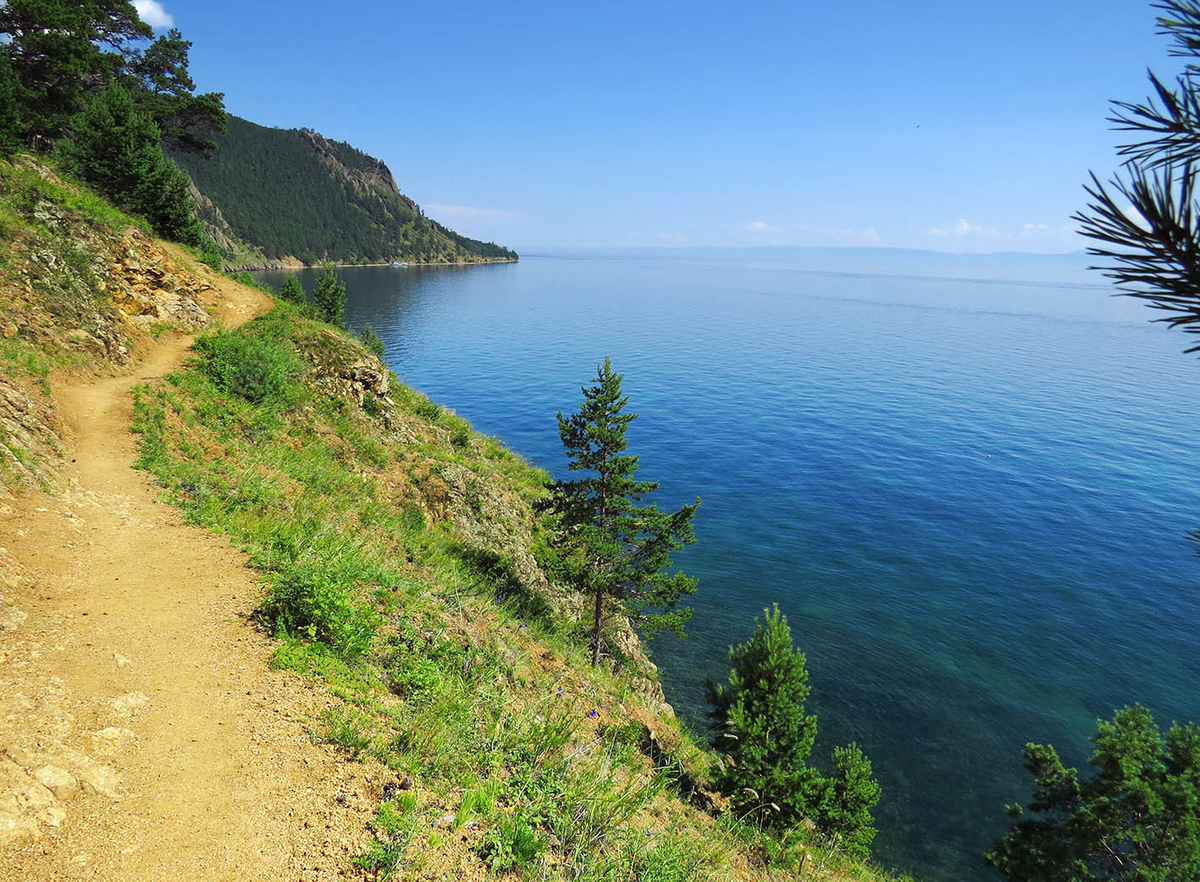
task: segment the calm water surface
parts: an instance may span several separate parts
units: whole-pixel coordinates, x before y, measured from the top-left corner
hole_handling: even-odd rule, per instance
[[[856,739],[871,758],[884,789],[875,852],[881,862],[933,880],[991,880],[980,856],[1006,827],[1003,803],[1028,799],[1029,783],[1018,754],[1025,741],[1053,741],[1071,763],[1083,763],[1096,718],[1139,700],[1163,722],[1200,718],[1197,622],[1200,561],[1183,534],[1200,524],[1200,486],[1193,473],[1199,441],[1200,362],[1184,354],[1185,336],[1148,323],[1153,314],[1137,302],[1113,297],[1081,256],[961,258],[899,251],[664,252],[528,255],[520,263],[461,269],[346,269],[349,325],[371,324],[386,342],[388,362],[406,381],[552,472],[565,471],[554,414],[572,411],[603,357],[610,354],[638,413],[629,435],[647,478],[661,479],[660,506],[704,498],[696,519],[697,544],[678,557],[701,581],[688,641],[662,639],[655,647],[669,699],[694,728],[704,732],[703,679],[724,675],[728,643],[743,639],[764,607],[778,601],[807,656],[820,732],[816,755]]]

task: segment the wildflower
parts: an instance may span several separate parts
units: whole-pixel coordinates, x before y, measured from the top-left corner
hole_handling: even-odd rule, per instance
[[[586,715],[589,719],[593,719],[597,717],[598,713],[597,709],[593,708]]]

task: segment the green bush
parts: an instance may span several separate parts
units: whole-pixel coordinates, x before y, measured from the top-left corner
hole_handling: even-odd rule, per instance
[[[307,305],[307,296],[299,279],[294,276],[289,276],[277,294],[278,299],[282,301],[292,303],[299,306],[303,306]]]
[[[729,650],[730,668],[728,684],[708,684],[710,715],[716,725],[716,746],[725,754],[716,783],[742,819],[782,832],[808,819],[835,846],[854,856],[865,857],[875,833],[871,811],[880,799],[880,787],[873,777],[871,764],[856,744],[836,748],[833,753],[834,777],[826,778],[807,763],[817,732],[817,717],[805,714],[804,704],[810,691],[804,653],[794,646],[787,620],[776,606],[765,613],[746,642]]]
[[[253,336],[241,331],[219,331],[196,340],[195,349],[199,355],[202,370],[220,390],[236,394],[254,404],[285,407],[295,399],[297,389],[295,380],[300,372],[300,364],[293,350],[286,342],[265,336]]]
[[[368,350],[377,357],[382,360],[385,354],[385,347],[383,341],[368,323],[361,330],[359,336],[361,341]]]
[[[322,320],[334,325],[342,326],[346,300],[345,286],[338,277],[332,265],[326,264],[313,295],[314,304]]]
[[[221,272],[223,268],[223,260],[219,247],[213,239],[206,234],[200,236],[199,242],[194,245],[192,250],[200,261],[216,272]]]
[[[296,565],[274,576],[270,588],[259,609],[259,617],[272,627],[277,634],[319,641],[342,656],[360,655],[368,649],[375,632],[375,619],[368,610],[354,603],[348,593],[354,586],[345,584],[333,574],[317,566]]]
[[[717,727],[716,746],[727,756],[717,785],[730,797],[732,806],[742,813],[758,813],[769,827],[787,827],[815,814],[824,786],[820,774],[807,763],[817,732],[817,717],[805,714],[805,702],[810,692],[804,654],[794,646],[786,619],[777,607],[767,612],[746,642],[730,650],[729,684],[709,685],[710,715]]]
[[[488,833],[483,844],[482,853],[483,857],[490,862],[493,872],[500,873],[510,870],[519,871],[533,863],[541,854],[545,845],[539,836],[536,827],[523,817],[518,816],[506,819]]]
[[[442,684],[442,676],[440,667],[434,660],[423,656],[410,656],[397,666],[392,672],[389,678],[389,687],[393,693],[411,700],[418,700],[438,690]]]

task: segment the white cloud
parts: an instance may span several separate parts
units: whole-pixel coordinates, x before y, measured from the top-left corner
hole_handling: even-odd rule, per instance
[[[426,204],[425,209],[427,214],[449,223],[507,224],[523,220],[525,216],[520,212],[514,211],[465,206],[438,204]]]
[[[1150,225],[1140,211],[1131,204],[1122,211],[1124,215],[1144,230],[1150,230]]]
[[[1000,235],[999,231],[993,228],[973,224],[965,219],[960,219],[955,223],[947,226],[927,229],[924,234],[928,236],[943,237],[995,237]]]
[[[158,0],[133,0],[133,5],[139,17],[153,28],[158,29],[166,29],[174,26],[173,17],[166,11]]]
[[[756,220],[745,224],[745,231],[753,233],[775,233],[780,231],[779,227],[767,223],[761,220]]]

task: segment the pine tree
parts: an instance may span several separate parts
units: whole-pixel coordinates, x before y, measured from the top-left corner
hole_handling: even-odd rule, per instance
[[[82,109],[88,90],[107,83],[134,55],[133,43],[152,37],[151,27],[140,20],[129,0],[8,0],[0,5],[0,50],[10,58],[15,80],[15,95],[19,106],[24,140],[32,146],[47,148],[69,128],[72,118]]]
[[[157,127],[148,114],[138,109],[127,91],[114,82],[95,97],[74,125],[70,140],[63,145],[63,153],[74,172],[122,208],[146,217],[159,235],[189,244],[200,244],[203,229],[195,216],[195,206],[189,191],[187,178],[163,153]]]
[[[817,815],[817,828],[826,838],[851,855],[865,858],[876,833],[871,811],[879,801],[881,793],[880,786],[874,777],[871,763],[855,742],[846,746],[835,748],[833,753],[834,775],[827,780]]]
[[[299,281],[295,276],[289,276],[280,290],[278,296],[280,300],[302,306],[307,305],[307,297],[303,287]]]
[[[0,153],[8,153],[18,148],[20,143],[20,117],[16,97],[16,81],[9,57],[0,51]]]
[[[228,118],[224,108],[222,93],[194,94],[195,84],[188,71],[191,41],[184,40],[179,30],[172,28],[141,52],[136,54],[128,67],[132,82],[131,89],[139,106],[151,115],[166,141],[174,148],[199,153],[209,153],[217,146],[211,135],[227,131]]]
[[[1151,307],[1164,313],[1159,320],[1194,334],[1200,332],[1200,207],[1196,201],[1200,190],[1200,0],[1164,0],[1153,5],[1164,13],[1158,18],[1159,32],[1171,39],[1171,55],[1185,59],[1182,71],[1173,80],[1149,73],[1152,95],[1141,103],[1113,101],[1111,121],[1116,130],[1129,133],[1129,140],[1117,150],[1124,164],[1105,186],[1094,173],[1086,190],[1091,200],[1086,209],[1071,217],[1080,224],[1080,232],[1096,241],[1087,252],[1103,262],[1096,267],[1117,284],[1117,293],[1146,300]],[[1188,352],[1200,351],[1200,343],[1187,348]]]
[[[318,280],[317,286],[313,294],[314,304],[322,320],[335,325],[342,326],[346,302],[345,285],[340,281],[332,264],[326,263],[322,274]]]
[[[744,814],[758,813],[768,826],[787,827],[816,814],[826,785],[819,772],[807,764],[817,732],[817,716],[805,714],[805,704],[810,692],[804,652],[794,647],[788,622],[776,606],[765,613],[746,642],[730,649],[728,685],[708,683],[710,715],[717,727],[716,746],[726,757],[717,784],[730,798],[732,807]]]
[[[696,590],[696,580],[681,572],[671,570],[670,554],[695,540],[691,521],[700,499],[672,513],[659,511],[656,505],[638,506],[643,497],[659,488],[658,482],[637,481],[638,457],[623,453],[627,449],[626,430],[637,414],[623,412],[629,400],[621,392],[622,375],[613,373],[607,357],[593,386],[584,387],[580,410],[568,418],[558,413],[558,429],[573,471],[591,472],[591,476],[549,484],[551,495],[548,507],[559,516],[559,548],[568,578],[586,598],[591,608],[591,644],[593,664],[599,664],[605,623],[614,615],[624,615],[649,637],[667,629],[681,636],[691,610],[677,605],[682,597]]]
[[[1015,882],[1195,882],[1200,878],[1200,730],[1193,724],[1173,725],[1165,737],[1147,710],[1139,705],[1118,711],[1111,722],[1100,721],[1093,741],[1096,747],[1088,762],[1097,770],[1091,777],[1081,781],[1076,769],[1064,767],[1053,745],[1028,744],[1024,750],[1025,766],[1034,775],[1034,799],[1028,807],[1035,818],[1023,819],[1024,809],[1020,804],[1007,807],[1016,823],[985,859]]]

